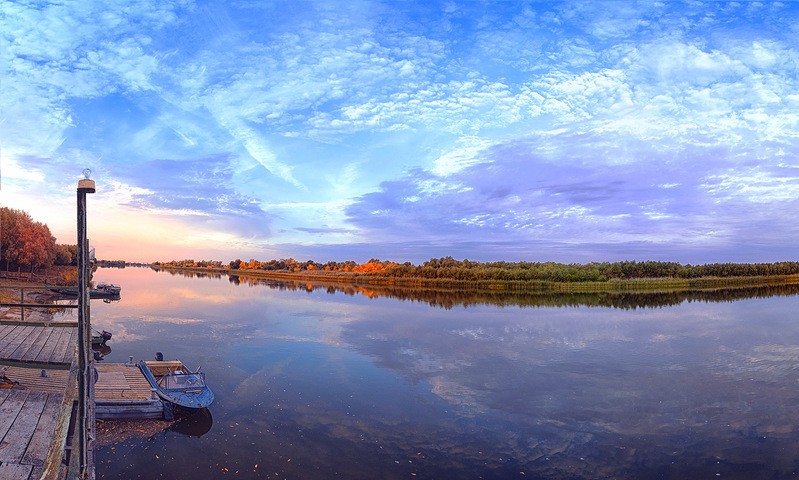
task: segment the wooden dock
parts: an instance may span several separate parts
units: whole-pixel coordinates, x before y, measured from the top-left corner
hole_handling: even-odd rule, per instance
[[[0,479],[19,480],[49,479],[64,478],[70,451],[68,436],[76,397],[75,374],[72,363],[76,353],[77,326],[55,326],[29,321],[23,323],[2,321],[0,325],[0,374],[19,384],[11,388],[0,389]]]
[[[66,428],[58,428],[63,420],[61,415],[64,402],[64,393],[49,393],[16,389],[0,389],[0,453],[0,478],[7,480],[28,480],[43,478],[45,464],[48,459],[56,434],[60,430],[65,437]]]
[[[0,324],[0,359],[24,362],[36,362],[45,364],[70,365],[74,357],[77,338],[77,327],[73,325],[46,326],[46,324],[29,322],[17,324],[8,324],[4,322]]]
[[[68,319],[53,321],[52,308],[30,308],[18,305],[0,307],[0,374],[16,383],[10,388],[0,388],[0,480],[55,480],[94,479],[93,440],[88,444],[88,478],[80,475],[77,425],[80,421],[79,395],[78,326],[76,321]],[[134,364],[108,364],[92,362],[97,380],[88,390],[88,438],[93,439],[96,431],[95,419],[163,418],[166,411],[163,403],[155,394],[139,369]],[[26,292],[21,302],[37,301],[35,292]]]
[[[164,418],[164,407],[162,402],[153,392],[151,387],[137,366],[133,364],[107,363],[97,363],[96,367],[98,374],[98,380],[95,386],[95,410],[96,418],[104,420],[139,418]]]

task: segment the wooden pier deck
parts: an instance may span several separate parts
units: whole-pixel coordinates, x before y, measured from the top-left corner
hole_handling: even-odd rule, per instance
[[[79,422],[78,393],[78,326],[75,320],[64,315],[53,321],[53,308],[31,308],[25,307],[0,307],[0,374],[19,384],[9,388],[0,388],[0,480],[54,480],[77,479],[78,436],[74,425]],[[96,430],[95,419],[164,418],[164,404],[154,393],[141,372],[135,365],[94,363],[98,380],[89,390],[89,436],[93,438]],[[89,446],[89,478],[94,478],[93,442]],[[37,300],[34,293],[26,293],[23,301],[30,302]]]
[[[41,478],[60,423],[64,397],[64,393],[49,393],[17,389],[0,389],[0,442],[0,478],[7,480],[31,480]],[[66,429],[61,429],[65,435]]]
[[[23,362],[35,362],[47,364],[53,364],[70,365],[74,356],[77,340],[77,326],[60,325],[56,326],[47,326],[43,324],[29,322],[25,324],[0,324],[0,359],[11,360]]]
[[[20,385],[0,389],[0,480],[31,480],[64,478],[67,467],[65,460],[69,458],[69,428],[74,412],[77,390],[74,362],[77,350],[77,323],[39,321],[50,317],[26,310],[26,316],[16,314],[19,308],[3,311],[0,321],[0,373]]]
[[[105,420],[131,418],[163,418],[164,412],[163,402],[153,392],[151,387],[137,366],[131,364],[111,363],[97,363],[96,367],[98,372],[98,380],[95,386],[95,413],[97,418]]]

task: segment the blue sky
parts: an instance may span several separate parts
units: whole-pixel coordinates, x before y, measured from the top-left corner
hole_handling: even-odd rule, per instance
[[[0,8],[0,189],[3,205],[25,210],[48,224],[61,243],[75,243],[75,187],[83,169],[92,168],[98,191],[89,200],[89,236],[100,258],[136,260],[285,258],[365,261],[372,257],[416,263],[446,255],[477,260],[588,261],[657,259],[694,263],[796,260],[799,234],[799,2],[673,2],[289,1],[196,1],[128,0],[79,2],[4,2]]]

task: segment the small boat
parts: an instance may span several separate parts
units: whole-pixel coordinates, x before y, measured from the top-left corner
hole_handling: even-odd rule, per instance
[[[103,290],[96,288],[92,288],[89,292],[91,299],[119,299],[120,295],[119,290],[115,293],[107,290]],[[77,287],[57,287],[49,289],[52,291],[68,297],[77,297],[79,292]]]
[[[121,291],[121,287],[117,285],[113,284],[105,283],[100,283],[96,285],[96,290],[102,291],[112,295],[120,295]]]
[[[91,337],[91,341],[92,345],[105,345],[106,342],[112,338],[112,333],[104,330],[100,332],[96,331]]]
[[[153,389],[162,399],[175,405],[191,410],[196,410],[208,407],[214,401],[214,395],[211,389],[206,385],[205,374],[199,371],[191,372],[180,360],[166,361],[160,359],[153,361],[140,361],[138,365],[143,374]],[[160,354],[157,358],[163,358]]]

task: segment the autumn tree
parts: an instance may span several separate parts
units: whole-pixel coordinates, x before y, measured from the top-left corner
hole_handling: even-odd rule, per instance
[[[51,233],[48,226],[42,223],[33,221],[29,214],[23,211],[2,207],[0,211],[0,261],[4,261],[7,270],[13,267],[30,269],[31,273],[34,269],[52,266],[56,259],[58,249],[55,238]]]
[[[78,253],[76,244],[71,245],[63,244],[59,244],[58,243],[56,253],[54,265],[77,265],[77,259]]]
[[[0,260],[4,261],[6,270],[9,270],[12,263],[16,264],[19,253],[19,233],[20,223],[26,219],[31,222],[31,220],[28,214],[19,210],[14,210],[4,207],[0,209]]]

